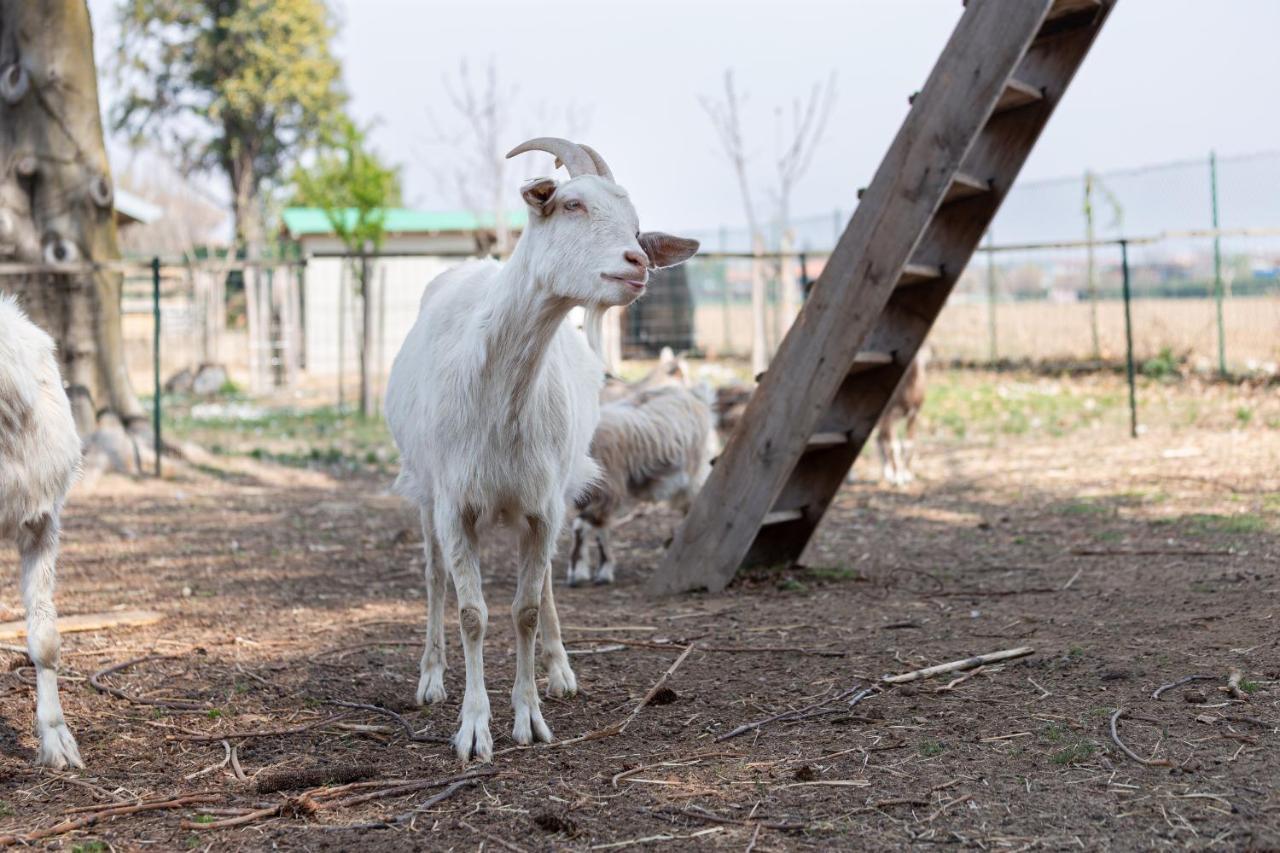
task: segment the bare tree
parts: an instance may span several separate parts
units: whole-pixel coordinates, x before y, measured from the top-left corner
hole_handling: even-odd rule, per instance
[[[105,262],[119,259],[119,245],[113,215],[113,183],[103,140],[89,12],[84,0],[30,3],[19,0],[0,0],[0,173],[0,259],[28,263]],[[28,313],[57,340],[62,372],[71,394],[80,431],[85,434],[95,428],[95,409],[114,411],[129,427],[145,427],[146,416],[130,384],[124,360],[120,307],[121,273],[98,267],[86,272],[7,276],[2,289],[19,294]]]
[[[435,143],[448,147],[454,153],[447,166],[437,170],[436,179],[443,189],[451,189],[463,205],[479,216],[489,213],[494,219],[494,246],[478,248],[483,251],[492,250],[503,256],[510,250],[510,231],[506,208],[505,180],[507,163],[505,153],[511,146],[508,128],[517,91],[516,86],[505,87],[500,84],[495,60],[490,59],[480,81],[473,77],[468,60],[462,59],[455,79],[445,74],[443,82],[455,122],[441,122],[429,111],[429,116],[436,129]]]
[[[815,83],[806,104],[797,99],[793,103],[789,141],[785,142],[781,108],[777,109],[778,149],[776,160],[776,185],[770,191],[775,207],[774,220],[780,239],[774,249],[784,255],[790,252],[793,236],[790,231],[790,200],[793,189],[811,165],[814,152],[823,134],[835,97],[835,76],[833,72],[826,84]],[[764,254],[766,238],[754,204],[748,172],[748,153],[742,129],[742,108],[748,97],[737,92],[732,70],[726,70],[724,78],[724,99],[702,96],[700,102],[711,120],[725,154],[737,180],[754,254],[759,258]],[[766,329],[766,282],[763,259],[752,262],[752,369],[758,373],[766,369],[769,356]],[[789,282],[783,281],[783,311],[789,318],[794,294]],[[780,273],[784,267],[780,261],[778,268]]]

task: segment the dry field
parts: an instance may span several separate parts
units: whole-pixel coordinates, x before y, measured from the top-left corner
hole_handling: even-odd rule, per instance
[[[188,416],[174,427],[217,453],[210,464],[173,471],[165,481],[104,478],[69,504],[58,604],[65,615],[144,607],[163,614],[158,624],[64,635],[63,701],[89,769],[62,773],[32,768],[32,669],[10,639],[0,652],[0,841],[69,850],[703,850],[885,850],[936,843],[995,849],[1280,848],[1280,398],[1277,389],[1145,384],[1143,437],[1126,437],[1122,386],[1111,376],[1076,381],[950,373],[937,381],[913,486],[897,491],[870,482],[871,464],[842,494],[802,564],[744,577],[724,594],[649,601],[640,590],[678,519],[663,509],[645,511],[620,533],[618,586],[566,589],[557,561],[557,599],[582,693],[543,705],[560,744],[524,749],[511,744],[513,541],[491,536],[483,560],[491,615],[486,659],[498,754],[490,767],[462,768],[440,739],[451,733],[463,684],[460,648],[450,634],[449,699],[430,710],[412,705],[424,609],[416,516],[386,491],[394,465],[376,427],[355,427],[318,416],[288,415],[246,426]],[[1035,649],[1025,658],[894,687],[878,677],[1020,645]],[[14,560],[0,571],[0,621],[21,618]],[[1152,698],[1158,686],[1205,675]]]

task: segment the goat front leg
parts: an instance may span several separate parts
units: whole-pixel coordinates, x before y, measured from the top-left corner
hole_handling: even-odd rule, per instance
[[[894,440],[892,421],[888,418],[883,418],[878,426],[877,433],[877,445],[882,464],[882,475],[884,480],[891,484],[896,484],[896,470],[894,464],[892,445]]]
[[[539,616],[539,629],[543,664],[548,676],[547,695],[551,697],[562,698],[574,695],[577,691],[576,677],[569,663],[568,656],[562,641],[560,624],[554,598],[553,586],[550,568],[548,568],[542,589],[541,610]]]
[[[424,570],[427,594],[427,623],[424,649],[420,664],[420,677],[416,694],[417,704],[435,704],[443,700],[446,695],[443,678],[446,667],[446,644],[444,628],[444,608],[447,591],[446,569],[437,536],[435,532],[431,508],[425,504],[420,509],[425,565]]]
[[[590,580],[591,574],[586,533],[592,527],[583,517],[579,516],[574,519],[572,526],[572,545],[568,564],[567,583],[571,587],[586,583]]]
[[[452,506],[437,503],[434,514],[441,551],[452,577],[458,602],[459,623],[466,670],[466,684],[459,717],[459,727],[453,740],[456,755],[465,762],[473,756],[480,762],[492,761],[492,737],[489,729],[490,705],[485,685],[483,654],[483,644],[487,623],[487,609],[483,597],[474,514],[460,512]]]
[[[535,641],[539,627],[543,588],[547,584],[555,545],[553,530],[557,530],[562,518],[531,515],[526,517],[527,526],[521,538],[517,588],[511,611],[516,635],[516,670],[512,693],[512,702],[514,715],[513,738],[518,744],[528,744],[537,741],[550,742],[553,736],[542,716],[535,680]]]
[[[60,528],[58,510],[40,519],[23,525],[18,538],[22,567],[21,589],[26,615],[28,653],[36,669],[36,732],[40,741],[37,763],[54,768],[84,767],[75,738],[65,722],[58,691],[57,674],[60,652],[60,642],[53,599]]]

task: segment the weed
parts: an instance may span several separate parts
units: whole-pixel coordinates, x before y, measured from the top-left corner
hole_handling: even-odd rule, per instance
[[[213,720],[219,719],[223,716],[223,712],[217,708],[210,708],[206,713],[207,718]]]
[[[0,817],[8,817],[13,815],[14,811],[8,802],[4,801],[0,801]]]
[[[1053,753],[1050,758],[1052,763],[1065,766],[1085,762],[1092,756],[1096,748],[1095,744],[1085,740],[1081,740]]]
[[[793,592],[804,592],[807,588],[805,584],[793,578],[787,578],[780,581],[777,585],[778,591]]]
[[[1247,694],[1253,694],[1261,688],[1261,685],[1257,682],[1246,680],[1242,680],[1239,685],[1240,689]]]
[[[1238,423],[1242,426],[1247,426],[1253,418],[1253,411],[1250,407],[1242,406],[1236,409],[1235,416]]]
[[[1230,515],[1198,513],[1185,516],[1183,519],[1192,535],[1201,535],[1213,533],[1232,534],[1247,534],[1263,532],[1267,529],[1267,522],[1262,516],[1246,513]]]
[[[944,744],[938,741],[930,739],[926,739],[919,743],[917,749],[920,755],[927,758],[937,756],[943,753],[946,748]]]
[[[105,842],[98,840],[91,840],[76,844],[71,847],[72,853],[106,853],[111,849]]]

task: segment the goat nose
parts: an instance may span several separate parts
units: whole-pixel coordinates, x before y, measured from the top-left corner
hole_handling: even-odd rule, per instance
[[[628,250],[624,252],[624,259],[631,264],[641,270],[646,270],[649,265],[649,259],[643,252],[635,250]]]

